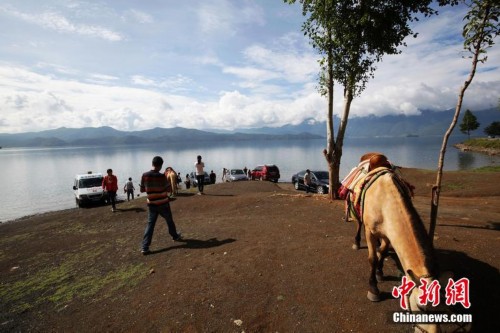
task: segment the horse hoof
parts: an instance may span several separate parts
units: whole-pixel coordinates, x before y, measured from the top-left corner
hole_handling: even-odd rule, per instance
[[[368,291],[367,296],[368,299],[373,302],[379,302],[381,299],[379,295],[377,294],[371,293],[373,292]]]
[[[355,244],[353,244],[352,247],[353,250],[359,250],[359,245]]]

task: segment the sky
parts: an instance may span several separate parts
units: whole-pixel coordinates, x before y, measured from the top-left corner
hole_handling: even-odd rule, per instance
[[[180,127],[209,130],[273,127],[327,120],[327,100],[316,91],[320,58],[300,29],[304,20],[300,5],[289,5],[280,0],[112,0],[90,1],[68,0],[1,0],[0,8],[0,133],[15,133],[48,130],[63,127],[75,128],[108,126],[125,131]],[[378,116],[393,114],[417,115],[422,110],[446,110],[455,108],[459,91],[471,68],[470,59],[465,58],[461,34],[466,7],[439,8],[440,15],[421,20],[412,25],[419,38],[408,38],[401,54],[384,57],[364,92],[354,100],[351,109],[351,117]],[[488,62],[480,65],[473,82],[466,93],[463,107],[473,111],[497,107],[500,95],[500,45],[488,49]],[[340,115],[343,103],[342,86],[335,85],[334,112]]]

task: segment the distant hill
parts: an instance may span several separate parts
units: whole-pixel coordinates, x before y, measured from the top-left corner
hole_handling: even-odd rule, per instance
[[[435,112],[433,111],[422,111],[420,115],[411,116],[399,115],[391,115],[380,117],[373,116],[358,118],[349,118],[346,134],[347,137],[378,137],[385,136],[394,137],[417,136],[443,136],[448,128],[454,116],[454,110]],[[319,135],[326,136],[326,122],[315,122],[311,120],[307,120],[298,125],[287,125],[277,128],[272,128],[268,127],[244,130],[248,133],[253,133],[270,134],[268,133],[281,134],[308,133]],[[472,111],[477,118],[481,128],[470,133],[479,136],[485,135],[483,131],[485,127],[496,121],[500,121],[500,112],[497,108],[479,111]],[[461,115],[453,132],[453,135],[465,135],[460,132],[459,128],[464,112],[461,112]],[[339,122],[337,117],[334,121],[334,127],[335,133],[337,133]]]
[[[14,134],[0,134],[0,146],[7,147],[44,147],[67,146],[88,146],[111,145],[121,145],[125,144],[129,145],[155,143],[229,141],[272,140],[286,139],[293,140],[313,139],[322,138],[322,136],[309,133],[261,134],[241,133],[240,132],[223,134],[178,127],[172,128],[157,128],[141,131],[135,131],[129,132],[116,130],[110,127],[105,127],[67,128],[63,127],[57,129],[38,132],[33,132]]]
[[[0,146],[7,147],[35,147],[104,145],[139,144],[175,142],[243,141],[260,140],[295,140],[316,139],[326,137],[326,122],[317,122],[309,119],[298,125],[287,125],[276,128],[267,127],[214,132],[177,127],[173,128],[156,128],[140,131],[120,131],[110,127],[62,128],[51,130],[14,134],[0,134]],[[373,116],[349,119],[346,133],[346,137],[374,137],[387,136],[394,137],[417,136],[443,136],[453,119],[454,110],[437,112],[433,111],[423,111],[417,116],[393,115],[378,117]],[[500,121],[500,112],[497,108],[480,111],[473,111],[481,127],[471,133],[476,136],[483,136],[485,127],[496,121]],[[465,135],[460,132],[459,127],[464,112],[461,116],[453,132],[454,136]],[[336,134],[340,120],[336,117],[334,130]]]

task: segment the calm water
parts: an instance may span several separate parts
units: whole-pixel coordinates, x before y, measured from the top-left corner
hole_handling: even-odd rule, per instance
[[[259,164],[277,164],[281,172],[281,181],[289,182],[294,173],[306,168],[324,170],[328,169],[322,153],[326,140],[285,141],[231,142],[190,144],[134,146],[50,148],[0,148],[0,171],[4,193],[0,198],[0,221],[2,222],[37,213],[76,207],[72,190],[74,175],[89,171],[105,173],[106,169],[112,168],[122,188],[127,178],[132,177],[135,184],[139,182],[141,174],[150,169],[152,156],[161,155],[165,161],[164,167],[171,166],[184,177],[186,173],[193,171],[197,154],[202,155],[208,172],[213,169],[219,182],[222,168],[252,168]],[[362,154],[369,151],[383,151],[393,163],[403,166],[431,169],[436,170],[442,137],[426,138],[417,138],[347,138],[344,145],[340,176],[343,177],[357,162]],[[488,165],[498,165],[500,158],[476,153],[464,153],[450,146],[446,152],[445,170],[459,170],[470,169]],[[451,139],[450,145],[461,140]],[[119,192],[122,199],[124,194]]]

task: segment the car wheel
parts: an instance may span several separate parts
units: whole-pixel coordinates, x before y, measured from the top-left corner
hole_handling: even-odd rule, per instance
[[[297,182],[294,183],[294,188],[297,190],[301,189],[299,187],[299,183]]]
[[[320,194],[324,194],[325,192],[324,187],[322,186],[318,186],[317,189],[317,193]]]

